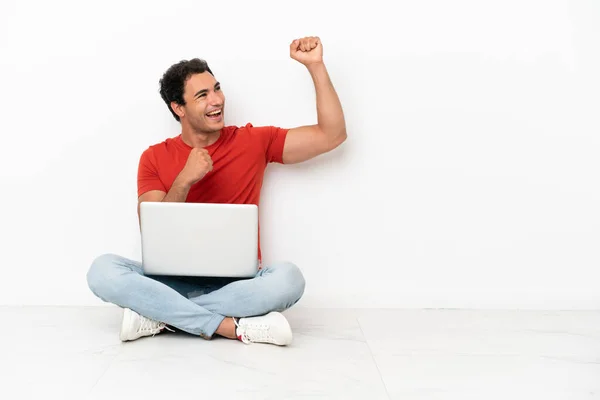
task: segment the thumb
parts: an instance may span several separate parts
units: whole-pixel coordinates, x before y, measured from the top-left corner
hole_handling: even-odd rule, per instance
[[[298,50],[299,44],[299,40],[297,39],[293,41],[292,42],[290,45],[290,52],[294,52]]]

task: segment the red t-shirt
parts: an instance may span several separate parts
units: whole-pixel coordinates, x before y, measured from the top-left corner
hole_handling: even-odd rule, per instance
[[[258,206],[265,168],[269,162],[283,163],[282,157],[286,134],[289,130],[271,126],[254,127],[249,122],[245,127],[225,126],[215,143],[205,147],[213,161],[213,170],[190,188],[186,202],[207,203],[253,204]],[[185,165],[192,147],[188,146],[179,135],[151,146],[142,153],[139,163],[138,174],[138,197],[151,190],[169,191],[174,181]],[[259,261],[261,259],[260,238],[258,248]]]

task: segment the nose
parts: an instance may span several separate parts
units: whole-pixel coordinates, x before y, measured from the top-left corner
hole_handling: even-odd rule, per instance
[[[207,95],[209,96],[208,101],[211,106],[222,106],[222,102],[223,102],[222,96],[217,92],[216,91],[212,91]]]

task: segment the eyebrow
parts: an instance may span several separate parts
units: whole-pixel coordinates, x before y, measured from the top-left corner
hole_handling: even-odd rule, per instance
[[[208,89],[203,89],[199,91],[194,95],[194,98],[198,97],[200,95],[208,92]],[[220,82],[216,82],[214,86],[215,90],[219,85],[220,87]]]

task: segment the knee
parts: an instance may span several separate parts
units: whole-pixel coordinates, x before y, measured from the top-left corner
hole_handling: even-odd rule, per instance
[[[107,290],[114,288],[114,280],[111,276],[118,258],[118,256],[111,254],[105,254],[96,258],[92,263],[86,275],[88,287],[97,296],[105,299]]]
[[[273,265],[273,273],[277,275],[279,279],[277,279],[278,285],[284,298],[287,307],[288,307],[298,302],[303,295],[305,290],[305,279],[301,271],[298,266],[290,262],[284,262]]]

